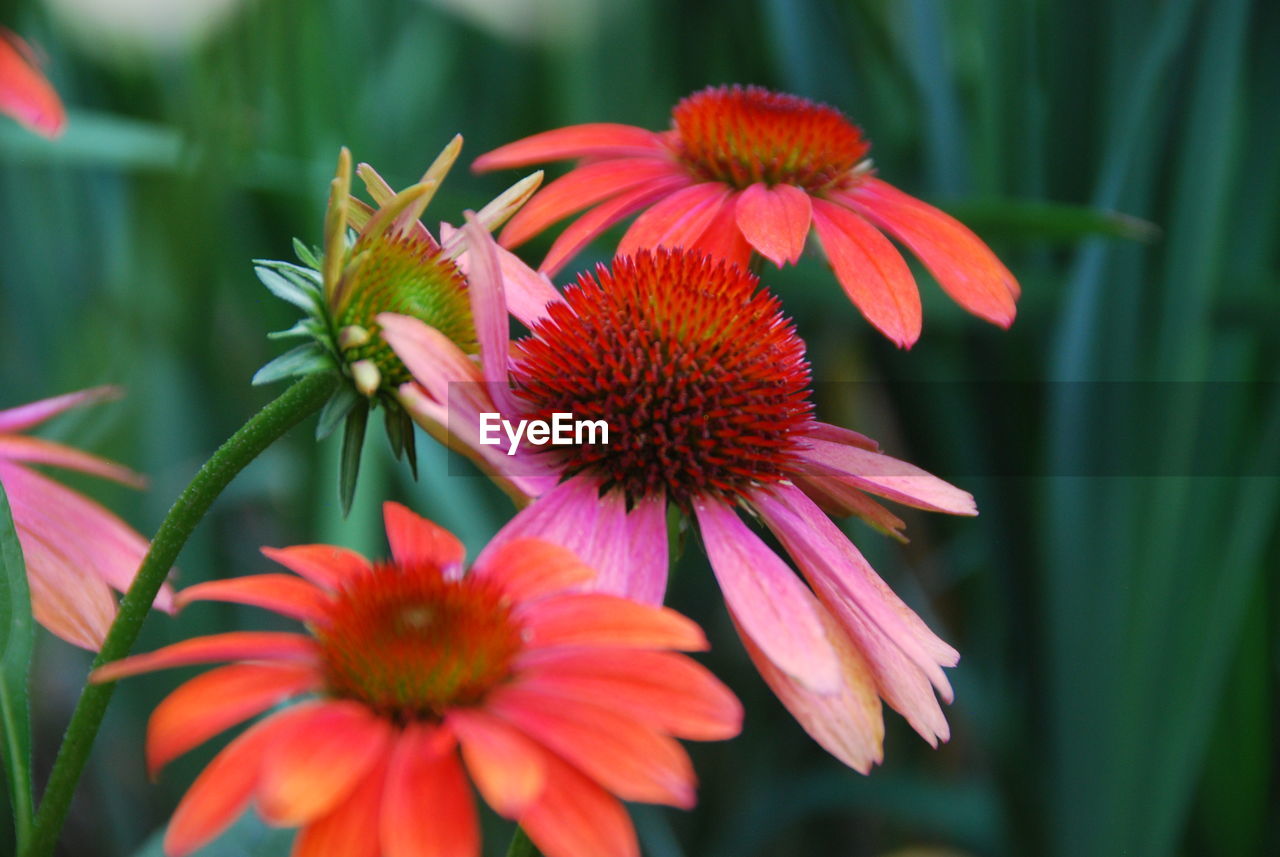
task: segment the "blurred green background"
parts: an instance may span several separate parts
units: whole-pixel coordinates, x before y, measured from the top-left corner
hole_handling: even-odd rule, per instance
[[[1280,4],[1236,0],[1001,2],[997,0],[743,0],[733,3],[620,0],[455,0],[343,3],[326,0],[3,0],[0,22],[39,44],[71,114],[65,138],[50,144],[0,120],[0,408],[107,381],[128,386],[129,398],[58,422],[54,433],[149,473],[146,494],[75,480],[149,534],[204,457],[276,391],[249,387],[252,371],[282,350],[263,335],[291,324],[294,311],[256,283],[251,258],[290,258],[292,236],[318,243],[327,179],[342,143],[400,187],[416,178],[455,131],[466,135],[463,161],[525,134],[580,121],[616,121],[663,129],[676,99],[709,83],[757,83],[828,101],[864,127],[883,178],[960,216],[993,245],[1025,286],[1017,323],[1005,333],[961,313],[920,270],[926,331],[912,352],[894,351],[850,307],[818,256],[766,277],[796,317],[821,381],[823,385],[822,413],[974,492],[983,514],[973,521],[912,514],[905,548],[854,524],[848,531],[889,582],[961,651],[951,743],[934,752],[889,713],[885,764],[866,778],[846,770],[807,739],[750,669],[696,548],[686,554],[670,597],[714,636],[709,662],[747,703],[745,734],[730,744],[693,747],[703,786],[696,812],[635,809],[647,857],[857,857],[861,855],[1259,855],[1280,853],[1277,734],[1280,291]],[[268,570],[257,546],[324,540],[381,553],[380,500],[399,497],[480,547],[511,513],[505,499],[421,438],[424,477],[415,485],[374,437],[351,519],[336,512],[336,442],[313,443],[308,424],[249,468],[215,507],[181,557],[181,582]],[[153,837],[212,746],[146,782],[141,753],[146,712],[183,677],[177,672],[123,683],[63,837],[65,855],[158,855]],[[89,659],[42,633],[34,677],[37,779],[44,777]],[[138,649],[236,624],[264,628],[270,621],[252,610],[208,605],[150,620]],[[474,176],[459,167],[428,214],[456,222],[518,176]],[[285,855],[289,838],[247,819],[203,855]],[[493,821],[486,853],[502,854],[509,827]],[[605,257],[615,232],[575,265]]]

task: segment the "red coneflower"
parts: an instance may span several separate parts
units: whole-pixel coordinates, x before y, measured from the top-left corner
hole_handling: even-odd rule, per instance
[[[533,499],[497,536],[489,549],[534,533],[563,545],[600,570],[594,586],[655,604],[662,600],[668,572],[667,506],[674,504],[695,520],[732,616],[762,675],[811,735],[841,760],[864,772],[881,759],[881,696],[931,742],[948,737],[948,727],[930,684],[948,701],[952,694],[943,670],[959,657],[889,590],[817,503],[840,514],[858,514],[886,531],[897,532],[903,523],[866,494],[951,514],[976,514],[972,496],[906,463],[884,456],[866,437],[814,420],[809,397],[810,375],[803,344],[774,297],[759,289],[756,277],[734,265],[690,252],[661,250],[619,259],[578,280],[531,325],[531,335],[507,347],[504,326],[496,349],[481,346],[479,366],[440,333],[414,319],[380,316],[385,336],[416,380],[400,390],[402,405],[414,416],[448,425],[455,439],[470,445],[487,468]],[[481,415],[494,413],[514,423],[570,412],[576,420],[605,420],[610,436],[559,445],[481,443]],[[743,512],[759,518],[777,537],[812,589],[738,516]],[[470,224],[473,253],[492,240],[479,225]],[[501,283],[473,277],[472,288],[500,288]]]
[[[463,572],[464,547],[452,534],[390,502],[384,510],[392,560],[374,563],[348,550],[318,544],[263,551],[299,576],[268,574],[207,582],[186,589],[179,601],[220,600],[261,606],[306,622],[308,633],[234,632],[193,639],[104,666],[93,675],[96,682],[195,662],[238,661],[187,681],[156,708],[148,726],[147,761],[153,771],[219,732],[292,698],[294,702],[253,725],[216,756],[183,797],[165,835],[165,852],[173,857],[190,853],[225,829],[252,802],[272,824],[301,827],[292,857],[479,857],[479,826],[467,778],[497,812],[518,822],[547,857],[639,857],[635,834],[620,800],[693,806],[695,780],[689,758],[673,737],[712,741],[737,735],[742,715],[738,701],[708,671],[676,651],[705,649],[705,639],[696,625],[673,611],[604,594],[569,591],[588,583],[595,572],[566,549],[532,538],[510,539]]]
[[[856,126],[834,108],[757,87],[708,87],[680,101],[673,110],[671,130],[660,133],[625,125],[600,123],[574,126],[541,133],[501,147],[476,159],[473,168],[483,171],[572,158],[583,159],[580,165],[542,190],[509,223],[500,237],[504,246],[514,247],[567,216],[590,208],[558,237],[540,268],[554,274],[600,232],[641,210],[616,251],[621,256],[657,246],[695,248],[746,266],[753,250],[779,266],[798,261],[813,226],[840,284],[867,320],[902,348],[915,343],[921,330],[920,298],[908,266],[881,229],[906,246],[921,260],[951,297],[970,312],[1005,328],[1013,322],[1020,287],[1013,276],[980,239],[954,218],[876,178],[867,156],[870,145]]]

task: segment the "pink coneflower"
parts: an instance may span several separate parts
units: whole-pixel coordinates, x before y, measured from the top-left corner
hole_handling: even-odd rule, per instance
[[[19,434],[65,411],[116,397],[120,392],[114,387],[98,387],[0,411],[0,481],[7,495],[26,564],[34,618],[54,634],[74,644],[94,651],[99,648],[116,613],[116,600],[111,590],[126,591],[149,547],[148,541],[103,506],[29,468],[31,464],[61,466],[140,488],[146,480],[129,469],[69,446]],[[171,609],[171,593],[166,585],[155,602],[162,609]]]
[[[479,825],[467,778],[498,813],[519,822],[547,857],[639,857],[635,834],[619,799],[688,807],[694,804],[695,777],[686,753],[671,736],[697,740],[729,739],[740,730],[741,705],[710,673],[680,652],[707,648],[699,627],[673,611],[605,594],[570,591],[588,584],[595,572],[564,548],[533,538],[507,539],[463,574],[464,547],[453,535],[392,502],[384,511],[392,559],[375,563],[338,546],[306,545],[263,552],[298,575],[268,574],[201,583],[182,592],[178,601],[217,600],[258,605],[306,622],[308,633],[234,632],[193,639],[107,665],[94,674],[96,682],[196,662],[237,661],[184,683],[157,707],[148,724],[147,761],[152,772],[217,733],[286,701],[291,703],[250,727],[216,756],[183,797],[167,830],[164,851],[172,857],[188,854],[221,833],[252,801],[270,824],[301,827],[292,857],[480,857]]]
[[[436,331],[407,317],[382,316],[384,334],[417,380],[400,391],[409,413],[447,423],[456,438],[472,445],[487,465],[533,499],[496,537],[489,550],[530,534],[557,541],[602,571],[595,585],[655,604],[664,596],[668,559],[667,509],[673,503],[694,519],[735,624],[764,678],[814,738],[848,765],[865,772],[881,758],[881,696],[932,744],[950,733],[930,683],[949,702],[952,693],[942,668],[956,664],[959,656],[891,592],[817,504],[842,514],[856,514],[893,533],[903,524],[868,493],[928,510],[975,515],[973,497],[910,465],[878,453],[874,441],[813,419],[804,345],[772,296],[746,270],[699,254],[662,250],[614,260],[566,289],[524,340],[481,349],[481,368]],[[477,428],[482,413],[499,413],[509,420],[542,419],[555,412],[608,422],[610,442],[560,446],[480,445]],[[760,520],[775,534],[809,586],[742,520],[742,513]],[[488,236],[473,225],[473,248]],[[472,288],[501,286],[473,278]]]
[[[39,64],[31,47],[18,36],[0,26],[0,113],[10,116],[26,127],[46,137],[53,138],[61,134],[65,124],[65,110],[56,92],[39,69]]]
[[[657,246],[693,248],[746,265],[754,251],[779,266],[798,261],[813,226],[827,259],[850,299],[873,325],[901,347],[911,346],[921,330],[921,304],[911,271],[882,230],[906,246],[920,259],[950,296],[971,313],[1006,328],[1013,322],[1020,287],[1013,276],[980,239],[955,219],[877,178],[867,157],[870,145],[857,127],[834,108],[752,86],[708,87],[680,101],[673,110],[671,130],[660,133],[622,124],[586,124],[549,131],[503,146],[476,159],[474,169],[485,171],[576,157],[582,164],[541,191],[510,222],[501,235],[503,246],[515,247],[561,219],[589,208],[558,237],[540,268],[553,274],[605,229],[643,210],[621,240],[618,256]]]

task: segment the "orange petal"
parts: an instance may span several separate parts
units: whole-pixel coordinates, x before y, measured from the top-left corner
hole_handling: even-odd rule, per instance
[[[265,556],[316,584],[330,590],[340,589],[346,580],[353,576],[365,573],[371,570],[370,562],[359,554],[346,548],[321,544],[277,548],[264,547],[260,550]]]
[[[729,188],[714,182],[704,182],[678,190],[643,213],[626,232],[617,250],[618,256],[629,256],[641,249],[653,249],[658,247],[691,249],[696,246],[699,239],[720,213],[732,194]]]
[[[415,722],[406,727],[393,750],[380,822],[382,845],[385,857],[480,857],[480,839],[476,809],[454,747],[453,737],[445,730]]]
[[[907,245],[932,273],[944,290],[967,310],[1002,327],[1009,327],[1016,314],[1015,300],[1021,292],[1016,279],[985,244],[969,229],[947,214],[875,178],[865,178],[856,188],[838,198]]]
[[[526,660],[523,671],[525,684],[539,692],[560,696],[569,703],[582,702],[603,706],[681,738],[696,740],[722,740],[734,737],[740,732],[743,713],[741,705],[733,693],[708,670],[691,659],[674,653],[642,651],[620,653],[577,650],[563,650]]]
[[[809,194],[793,185],[780,184],[770,188],[762,183],[755,183],[738,195],[736,203],[736,221],[747,241],[764,256],[780,267],[787,262],[794,264],[798,261],[803,250],[812,220],[812,207]]]
[[[841,206],[821,200],[814,200],[813,219],[826,256],[846,294],[871,323],[900,347],[911,347],[919,337],[922,321],[920,298],[913,276],[901,255],[889,240],[857,214]]]
[[[169,824],[164,840],[164,853],[169,857],[183,857],[207,843],[227,828],[247,807],[258,780],[262,756],[274,742],[289,734],[295,723],[307,717],[313,705],[303,704],[279,713],[252,726],[223,749],[198,776],[181,800]]]
[[[33,52],[19,37],[0,27],[0,112],[11,116],[28,128],[46,137],[53,138],[61,134],[65,124],[65,110],[56,92],[33,62]]]
[[[479,791],[494,810],[507,818],[516,818],[541,794],[545,781],[545,753],[532,741],[507,723],[479,709],[457,709],[448,714],[446,724],[458,737],[464,761]]]
[[[490,695],[488,709],[578,768],[623,800],[657,803],[686,808],[694,806],[696,780],[689,757],[675,740],[609,707],[582,703],[567,705],[556,695],[542,694],[527,686],[514,684]]]
[[[265,710],[292,696],[316,688],[321,681],[319,673],[312,666],[279,664],[235,664],[212,670],[182,684],[155,708],[148,721],[146,749],[148,772],[153,778],[162,766],[216,734]]]
[[[745,270],[749,268],[754,249],[744,236],[736,217],[736,205],[733,198],[722,206],[719,212],[698,238],[693,246],[696,250],[737,265]]]
[[[314,661],[316,654],[315,644],[310,638],[296,633],[237,631],[189,639],[151,652],[133,656],[109,663],[93,671],[90,677],[94,683],[101,683],[156,670],[202,663],[241,660],[260,660],[306,662]]]
[[[274,744],[264,755],[257,792],[259,808],[267,821],[275,825],[294,826],[307,823],[326,814],[347,796],[390,747],[393,728],[390,723],[363,705],[352,701],[326,701],[312,707],[310,715]]]
[[[447,570],[458,568],[465,556],[465,547],[452,533],[415,513],[399,503],[386,502],[383,507],[386,530],[395,562],[405,565],[428,564]]]
[[[534,538],[519,538],[503,544],[490,554],[486,554],[483,567],[477,565],[471,572],[495,580],[514,602],[524,602],[543,597],[592,580],[596,577],[596,571],[582,562],[576,554],[564,547]]]
[[[569,764],[548,754],[547,762],[548,784],[539,800],[520,818],[520,824],[543,854],[561,857],[640,857],[640,851],[633,825],[621,803]]]
[[[388,768],[388,758],[383,758],[378,761],[346,799],[326,815],[316,820],[302,829],[296,838],[290,857],[380,857],[382,851],[380,839],[377,834]]]
[[[558,646],[592,646],[622,648],[655,648],[694,651],[706,650],[709,646],[702,631],[695,623],[669,608],[644,605],[621,597],[599,593],[584,593],[549,597],[520,610],[525,629],[526,645],[531,648]]]
[[[666,149],[659,134],[638,127],[611,123],[591,123],[550,130],[502,146],[476,158],[472,165],[473,171],[483,172],[544,162],[583,157],[613,157],[642,155]]]
[[[308,581],[284,574],[261,574],[199,583],[180,591],[174,601],[180,609],[193,601],[208,600],[229,602],[261,607],[303,621],[311,621],[325,616],[329,596]]]

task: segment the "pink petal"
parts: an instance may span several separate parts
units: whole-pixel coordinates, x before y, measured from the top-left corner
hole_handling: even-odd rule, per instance
[[[860,433],[841,427],[817,421],[812,421],[804,428],[805,436],[861,448],[873,451],[879,451],[879,444],[873,439]]]
[[[817,693],[838,691],[841,680],[840,663],[823,628],[816,602],[791,569],[740,520],[734,509],[717,500],[695,500],[694,508],[708,557],[727,604],[746,632],[777,667]]]
[[[332,545],[315,544],[276,548],[264,547],[260,550],[266,557],[294,572],[314,584],[332,591],[340,590],[349,579],[371,572],[372,567],[368,560],[352,550]]]
[[[604,231],[634,213],[682,188],[690,186],[693,180],[687,174],[655,180],[617,196],[597,206],[580,217],[567,227],[555,241],[540,266],[540,270],[554,276],[564,265]]]
[[[926,266],[948,294],[967,310],[1002,327],[1009,327],[1016,314],[1015,301],[1021,291],[1016,279],[983,242],[969,229],[945,213],[875,178],[866,178],[852,190],[839,196],[840,200],[884,229],[908,246]]]
[[[503,280],[507,306],[510,313],[526,327],[530,327],[546,316],[548,305],[561,301],[561,296],[546,275],[533,270],[512,252],[500,246],[495,247]],[[456,253],[456,261],[465,276],[470,268],[470,253],[465,250],[467,241],[463,233],[446,223],[440,225],[442,241],[447,252]]]
[[[399,503],[385,502],[383,506],[386,530],[393,557],[398,564],[411,566],[420,564],[434,566],[447,573],[454,573],[460,568],[465,556],[465,547],[452,533],[415,513]]]
[[[869,450],[809,437],[808,447],[800,452],[801,459],[810,465],[808,475],[843,479],[862,490],[914,507],[956,515],[977,515],[977,509],[972,495],[906,462]]]
[[[553,755],[546,754],[547,784],[538,800],[520,818],[521,825],[539,850],[549,857],[641,857],[634,829],[626,810],[614,797],[576,769]]]
[[[326,616],[329,599],[326,593],[307,581],[286,574],[263,574],[209,581],[193,585],[179,592],[175,603],[180,609],[193,601],[204,600],[221,601],[261,607],[304,622],[315,620]]]
[[[0,27],[0,113],[9,115],[28,128],[48,138],[55,138],[62,133],[66,120],[64,108],[56,92],[38,68],[34,58],[34,52],[17,35]]]
[[[91,454],[65,445],[34,437],[0,435],[0,460],[50,465],[72,469],[109,479],[137,488],[145,488],[146,478],[128,468]]]
[[[509,375],[509,320],[500,265],[497,256],[497,246],[489,232],[469,214],[461,232],[467,236],[469,258],[468,289],[477,337],[480,345],[482,372],[488,386],[490,396],[501,413],[514,414],[516,410],[511,394]]]
[[[11,433],[18,432],[37,425],[67,410],[120,398],[123,394],[122,388],[115,386],[100,386],[37,401],[0,411],[0,433]]]
[[[889,240],[857,214],[841,206],[820,199],[814,201],[813,219],[826,256],[845,292],[870,323],[901,347],[910,347],[918,339],[922,324],[920,297],[912,274],[903,258]]]
[[[779,267],[788,262],[795,265],[803,250],[812,220],[812,207],[809,194],[793,185],[779,184],[771,188],[762,183],[755,183],[738,195],[736,205],[736,221],[747,241],[764,256]]]
[[[282,632],[235,631],[189,639],[146,653],[129,657],[103,665],[91,674],[91,680],[96,683],[115,681],[125,677],[167,668],[222,661],[251,660],[285,661],[307,663],[315,662],[316,644],[308,637],[299,634]]]
[[[633,126],[609,123],[596,123],[572,126],[543,132],[500,147],[480,156],[473,162],[472,169],[477,173],[550,161],[583,157],[618,157],[643,155],[666,150],[661,137],[653,132]]]
[[[792,475],[790,480],[827,513],[835,517],[858,516],[879,531],[904,543],[908,541],[904,533],[905,522],[859,489],[836,478],[821,475],[813,476]]]
[[[385,791],[380,827],[384,857],[480,857],[480,843],[477,813],[464,773],[453,749],[454,742],[448,730],[413,722],[404,729],[393,753]]]
[[[464,761],[479,791],[494,810],[506,818],[518,818],[542,792],[546,781],[546,754],[528,737],[502,720],[478,708],[453,710],[447,714],[446,724],[458,737]]]
[[[267,664],[233,664],[204,673],[182,684],[155,708],[148,720],[146,750],[148,772],[153,777],[167,763],[213,736],[297,694],[316,688],[323,682],[319,672],[311,665]]]
[[[718,183],[705,181],[676,191],[644,212],[627,231],[619,245],[617,256],[633,256],[639,249],[654,249],[658,247],[692,249],[732,196],[732,190]]]
[[[518,607],[517,613],[524,627],[524,638],[527,650],[555,647],[580,647],[662,649],[689,651],[707,650],[708,644],[700,628],[689,619],[668,608],[643,604],[622,597],[601,593],[582,593],[554,596]]]
[[[92,651],[99,649],[116,614],[116,601],[107,585],[95,576],[85,574],[83,566],[66,555],[65,551],[18,525],[17,533],[27,569],[33,616],[38,623],[63,640]]]
[[[514,248],[565,217],[639,186],[647,186],[655,180],[686,175],[680,167],[667,157],[618,158],[581,165],[543,188],[513,216],[501,233],[500,242],[504,247]]]

